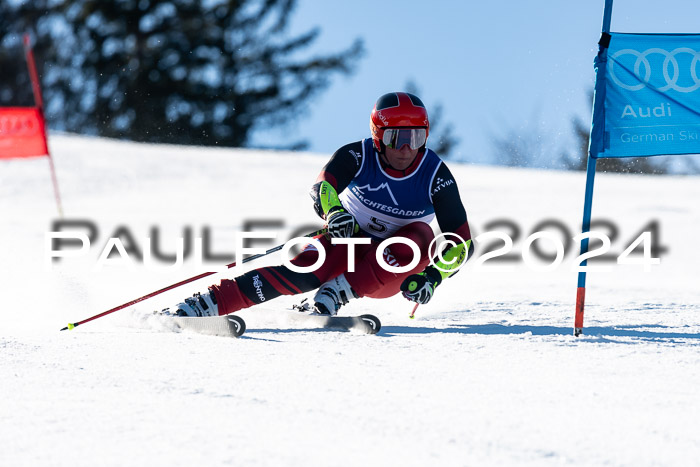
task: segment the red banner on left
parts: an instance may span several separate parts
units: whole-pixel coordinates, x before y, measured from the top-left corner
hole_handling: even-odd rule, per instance
[[[31,157],[48,155],[44,121],[42,114],[37,107],[7,107],[0,109],[0,159]]]

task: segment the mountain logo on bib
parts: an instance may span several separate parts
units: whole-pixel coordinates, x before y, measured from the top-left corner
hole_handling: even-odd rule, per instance
[[[356,186],[355,189],[360,195],[365,196],[365,190],[372,192],[378,192],[381,190],[386,190],[386,191],[395,205],[398,206],[399,204],[396,199],[387,182],[381,183],[378,187],[372,188],[369,184],[362,186]]]

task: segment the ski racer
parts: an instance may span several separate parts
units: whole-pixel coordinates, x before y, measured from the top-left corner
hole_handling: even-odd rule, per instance
[[[336,151],[319,175],[310,193],[317,213],[327,224],[327,233],[319,239],[326,252],[326,258],[321,267],[313,272],[297,273],[285,266],[264,267],[250,271],[232,280],[226,279],[210,287],[206,293],[196,294],[177,305],[176,313],[181,316],[209,316],[224,315],[268,301],[282,295],[300,294],[318,289],[313,299],[315,312],[335,316],[342,305],[357,297],[387,298],[400,292],[409,300],[423,304],[428,303],[442,281],[453,274],[471,256],[473,249],[467,217],[454,177],[438,156],[426,146],[430,126],[426,108],[417,96],[403,92],[392,92],[382,96],[377,100],[370,117],[371,138],[347,144]],[[420,248],[420,261],[411,271],[395,274],[379,265],[375,253],[381,241],[390,237],[404,237],[413,241]],[[428,248],[435,237],[429,224],[434,218],[443,233],[455,233],[463,239],[438,255],[431,266]],[[408,244],[394,242],[382,252],[384,261],[391,266],[407,266],[415,254]],[[369,244],[354,245],[355,270],[350,272],[348,266],[348,244],[331,244],[331,239],[352,238],[366,237]],[[290,262],[301,268],[315,264],[319,254],[312,243]]]

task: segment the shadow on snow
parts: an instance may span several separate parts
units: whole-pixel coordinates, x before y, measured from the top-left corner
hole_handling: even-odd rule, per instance
[[[489,335],[513,335],[530,333],[539,336],[558,335],[573,336],[573,327],[521,325],[485,324],[478,325],[455,325],[445,328],[439,328],[404,326],[383,326],[379,334],[388,337],[403,334],[430,334],[434,333],[443,334],[447,333]],[[581,339],[588,337],[603,338],[608,336],[621,337],[632,337],[651,340],[668,339],[689,339],[700,340],[700,334],[694,333],[684,333],[669,331],[664,332],[663,329],[670,329],[660,325],[639,325],[635,326],[624,326],[602,327],[597,326],[585,327]],[[641,328],[662,328],[658,331],[645,330]]]
[[[454,325],[444,328],[384,325],[377,336],[387,338],[413,334],[452,334],[475,335],[519,335],[530,334],[534,336],[569,336],[573,338],[573,327],[524,325],[478,324],[474,325]],[[637,325],[635,326],[616,326],[612,327],[594,326],[584,328],[583,335],[573,341],[578,342],[584,342],[634,344],[635,342],[615,340],[610,338],[619,337],[629,337],[647,341],[666,343],[674,343],[674,339],[683,340],[692,340],[692,345],[700,345],[700,334],[692,333],[685,333],[663,330],[671,328],[660,325]],[[241,338],[258,340],[275,341],[255,334],[274,334],[278,335],[309,332],[320,333],[336,332],[358,334],[362,333],[321,328],[249,328]]]

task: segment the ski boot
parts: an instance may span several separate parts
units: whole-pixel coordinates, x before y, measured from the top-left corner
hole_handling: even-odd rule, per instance
[[[336,316],[340,307],[348,303],[351,298],[359,298],[357,294],[353,291],[343,273],[341,275],[321,285],[314,297],[314,310],[317,314]]]

